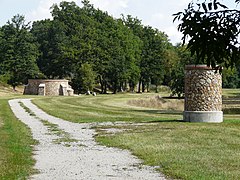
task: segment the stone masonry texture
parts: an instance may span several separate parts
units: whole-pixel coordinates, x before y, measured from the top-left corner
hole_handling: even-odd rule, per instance
[[[184,106],[185,111],[221,111],[222,109],[222,77],[220,73],[213,69],[204,65],[189,65],[185,67],[185,108]]]
[[[47,96],[55,96],[64,95],[68,95],[68,93],[64,91],[71,90],[72,90],[68,83],[68,80],[57,80],[39,79],[30,79],[29,78],[28,83],[25,87],[24,92],[24,94],[30,95],[43,95],[43,94]],[[41,84],[45,84],[44,89],[40,89],[40,91],[39,90],[40,87],[38,86]],[[38,93],[41,92],[43,92],[40,94]],[[43,93],[44,90],[45,93]]]

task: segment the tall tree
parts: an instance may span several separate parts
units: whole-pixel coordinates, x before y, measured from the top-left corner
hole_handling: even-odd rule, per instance
[[[125,90],[128,83],[133,91],[141,75],[145,75],[140,82],[154,82],[156,86],[160,84],[162,80],[163,69],[164,50],[168,40],[166,35],[149,27],[144,32],[144,28],[141,24],[141,21],[136,18],[127,17],[127,20],[123,19],[115,19],[107,13],[93,7],[88,0],[83,0],[83,7],[77,6],[75,2],[62,2],[58,5],[52,6],[52,12],[53,20],[46,20],[37,22],[33,24],[32,32],[37,37],[42,53],[38,60],[38,64],[41,70],[50,78],[61,77],[67,77],[76,79],[79,69],[83,64],[87,63],[91,64],[98,77],[98,81],[101,85],[102,93],[106,93],[108,87],[115,93],[118,91]],[[145,68],[149,69],[145,74]],[[150,47],[150,50],[146,49]]]
[[[5,73],[3,66],[3,57],[2,59],[4,51],[2,49],[4,46],[3,32],[1,26],[0,29],[0,75],[6,74]]]
[[[81,8],[77,6],[74,2],[66,2],[62,1],[59,6],[55,4],[52,8],[53,22],[57,22],[58,24],[62,24],[64,36],[66,37],[66,40],[61,47],[62,57],[64,61],[68,60],[69,66],[73,65],[71,70],[73,78],[83,63],[89,63],[93,65],[93,69],[97,72],[102,89],[102,92],[106,92],[107,85],[111,86],[116,91],[120,83],[128,79],[130,68],[132,71],[137,69],[135,68],[126,67],[134,61],[137,53],[134,53],[134,48],[137,49],[137,44],[135,36],[125,27],[121,21],[115,19],[107,14],[107,13],[95,8],[87,1],[83,1],[83,7]]]
[[[108,34],[111,36],[108,52],[111,56],[111,59],[109,63],[108,69],[109,73],[108,72],[108,77],[115,93],[116,93],[118,89],[120,91],[124,89],[123,84],[128,81],[139,73],[139,67],[137,66],[138,62],[139,44],[139,38],[133,35],[131,31],[125,26],[121,20],[116,20],[118,21],[113,22],[111,26],[111,29],[108,29]]]
[[[135,18],[130,15],[127,16],[122,16],[125,25],[131,29],[135,35],[139,37],[141,41],[140,51],[138,58],[139,58],[139,62],[138,66],[140,67],[140,72],[139,81],[138,92],[144,92],[146,88],[149,89],[149,84],[152,83],[156,85],[156,92],[157,88],[163,81],[165,73],[165,69],[169,68],[171,56],[167,56],[167,50],[173,46],[169,42],[167,35],[160,31],[149,26],[143,26],[141,22],[138,18]]]
[[[156,90],[154,91],[158,92],[158,86],[162,84],[164,79],[164,75],[168,72],[166,72],[167,66],[167,61],[170,61],[169,57],[165,55],[168,48],[170,48],[171,44],[169,43],[168,38],[166,34],[157,30],[155,30],[155,34],[153,43],[152,44],[152,51],[151,55],[152,61],[150,65],[151,73],[150,71],[151,83],[154,84],[156,86]]]
[[[36,63],[36,59],[38,55],[38,50],[33,36],[29,31],[30,28],[28,23],[25,23],[24,16],[17,15],[12,18],[11,23],[9,20],[2,28],[2,45],[0,46],[1,62],[4,72],[9,74],[9,78],[8,83],[13,86],[14,91],[16,86],[22,83],[26,83],[28,78],[34,78],[38,76],[39,71]]]
[[[37,61],[38,65],[40,69],[47,77],[52,79],[57,78],[63,78],[71,76],[72,64],[72,60],[65,56],[66,52],[66,47],[68,43],[68,40],[65,33],[65,28],[63,23],[57,20],[51,21],[53,20],[40,20],[42,21],[37,21],[33,23],[32,29],[31,31],[34,35],[36,38],[39,45],[39,49],[41,53]]]
[[[182,44],[177,44],[175,48],[175,52],[177,53],[177,60],[174,64],[171,71],[170,72],[171,77],[169,85],[170,89],[171,89],[172,95],[176,95],[179,97],[185,96],[184,95],[184,75],[185,65],[192,64],[194,64],[196,60],[196,58],[195,56],[191,56],[191,52],[185,47],[187,46],[182,46]]]
[[[143,36],[142,38],[143,42],[143,46],[141,60],[140,66],[141,68],[141,75],[139,83],[139,87],[140,87],[140,83],[142,83],[142,92],[144,92],[146,87],[148,92],[149,84],[152,81],[156,86],[157,87],[163,80],[164,75],[165,73],[164,68],[165,64],[164,64],[166,56],[165,55],[165,51],[166,51],[169,44],[168,40],[167,35],[149,26],[145,26],[143,30]]]
[[[92,91],[95,85],[95,82],[96,74],[93,70],[92,65],[88,64],[89,63],[85,63],[81,65],[81,68],[80,66],[78,70],[77,68],[77,73],[76,73],[74,78],[72,80],[72,86],[74,89],[76,93],[86,93],[88,91]]]
[[[121,18],[125,26],[126,26],[129,28],[130,28],[134,35],[138,37],[139,39],[138,41],[139,49],[136,53],[136,61],[132,67],[133,68],[135,68],[135,70],[131,73],[129,81],[130,90],[133,92],[136,86],[139,81],[141,72],[140,64],[142,56],[141,58],[141,56],[143,47],[143,43],[142,39],[143,35],[143,26],[141,20],[140,20],[136,17],[132,17],[131,15],[127,15],[127,16],[122,15],[122,18]]]

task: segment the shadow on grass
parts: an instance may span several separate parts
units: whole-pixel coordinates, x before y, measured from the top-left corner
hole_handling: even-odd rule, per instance
[[[240,98],[240,93],[238,92],[234,92],[230,93],[230,94],[236,97]]]
[[[240,108],[225,108],[224,110],[223,108],[223,113],[226,114],[235,114],[239,115],[240,113]]]
[[[140,112],[149,114],[160,115],[165,115],[164,117],[160,117],[158,121],[158,119],[150,121],[144,122],[142,123],[159,123],[163,122],[176,123],[176,122],[183,123],[183,121],[185,124],[185,121],[182,120],[184,119],[180,119],[182,117],[178,117],[179,119],[176,119],[176,117],[173,117],[177,115],[182,116],[182,111],[166,110],[133,110],[136,112]],[[166,118],[166,119],[164,118],[165,116]]]
[[[135,112],[139,112],[151,114],[156,114],[171,115],[182,115],[182,111],[178,111],[168,110],[134,110]]]
[[[223,99],[236,98],[238,98],[236,99],[240,98],[240,93],[238,92],[232,92],[230,93],[226,94],[228,95],[223,95]]]
[[[150,121],[145,123],[158,123],[169,122],[173,122],[171,123],[175,122],[182,123],[186,123],[186,121],[180,120],[153,120],[155,121]]]

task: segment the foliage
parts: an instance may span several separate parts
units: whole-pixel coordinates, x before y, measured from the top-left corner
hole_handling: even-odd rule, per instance
[[[183,71],[184,65],[188,62],[192,62],[196,63],[196,61],[189,61],[185,59],[188,53],[184,55],[179,52],[169,41],[168,37],[165,33],[153,28],[150,26],[144,26],[140,20],[129,15],[125,16],[123,14],[121,19],[115,19],[107,13],[95,8],[88,0],[83,0],[81,7],[77,6],[75,2],[68,2],[64,1],[59,4],[54,4],[51,8],[53,20],[47,19],[33,22],[32,29],[24,21],[24,17],[18,15],[0,29],[0,64],[1,80],[6,81],[14,87],[19,84],[25,83],[28,78],[48,78],[53,79],[60,78],[66,78],[73,82],[73,87],[77,93],[83,91],[89,88],[83,87],[82,81],[80,77],[82,65],[87,64],[91,65],[91,70],[96,76],[94,84],[100,84],[101,88],[101,93],[107,93],[108,89],[115,93],[122,91],[129,91],[134,92],[138,83],[138,92],[146,92],[150,91],[150,84],[155,85],[156,93],[159,85],[163,84],[171,87],[172,93],[182,97],[183,87]],[[210,3],[206,13],[200,11],[205,9],[203,4],[199,5],[199,11],[195,10],[192,2],[184,13],[177,13],[176,18],[188,19],[178,26],[180,31],[186,31],[183,40],[190,34],[194,38],[189,41],[188,48],[192,55],[196,54],[198,62],[202,62],[214,50],[211,59],[207,58],[208,63],[212,59],[216,58],[216,54],[221,55],[216,47],[225,48],[217,40],[217,45],[211,46],[212,39],[224,34],[216,32],[215,36],[209,31],[204,31],[205,27],[201,26],[203,31],[193,33],[198,30],[197,23],[201,23],[203,18],[208,19],[208,15],[221,12],[210,10],[210,6],[214,7],[214,2],[217,8],[223,7],[223,5],[215,1]],[[226,65],[231,65],[229,52],[231,51],[231,57],[237,57],[237,41],[231,36],[231,44],[227,47],[226,54],[224,61]],[[232,18],[224,15],[223,17],[223,26],[227,25],[226,21],[230,18],[231,32],[224,32],[225,38],[232,33],[239,33],[232,27],[235,16],[231,15]],[[201,38],[206,34],[212,37],[207,40],[206,49],[198,53],[205,45]],[[194,18],[199,17],[193,13],[200,16],[193,28],[187,23],[194,22]],[[211,16],[215,25],[213,29],[218,25],[219,21],[214,21],[215,16]],[[197,46],[193,46],[194,42],[198,42]]]
[[[9,83],[16,85],[13,81],[26,81],[28,77],[48,78],[52,79],[59,78],[66,78],[72,80],[75,91],[78,92],[82,91],[82,83],[79,77],[79,69],[84,64],[91,64],[92,70],[97,76],[95,84],[99,83],[101,86],[101,93],[107,93],[108,88],[114,93],[121,91],[134,91],[138,82],[139,86],[138,92],[147,90],[148,92],[150,83],[155,84],[157,93],[158,86],[162,84],[167,78],[171,79],[170,74],[165,72],[172,71],[177,58],[171,55],[173,47],[169,42],[167,35],[160,31],[149,26],[143,26],[140,20],[129,15],[120,19],[115,19],[107,13],[95,8],[86,0],[84,0],[82,7],[77,6],[75,2],[67,2],[63,1],[59,5],[55,4],[51,7],[53,20],[47,19],[34,22],[31,29],[31,33],[29,33],[29,28],[26,24],[28,35],[36,39],[39,52],[37,59],[30,67],[36,67],[36,62],[41,72],[31,76],[26,74],[18,75],[11,75],[12,72],[0,71],[11,77],[18,77],[18,80],[9,78]],[[3,31],[0,31],[0,43],[4,44],[5,50],[11,48],[5,45],[6,41],[3,41]],[[9,59],[3,58],[7,62],[17,62],[16,60],[10,61]],[[0,63],[0,70],[4,67],[4,63]],[[10,67],[16,67],[15,65]]]
[[[1,28],[2,36],[0,43],[0,56],[1,70],[2,68],[1,74],[8,74],[9,78],[8,83],[13,86],[14,90],[17,85],[22,83],[26,83],[27,79],[37,77],[38,73],[38,68],[36,64],[36,60],[38,53],[37,46],[32,35],[29,31],[29,25],[25,23],[24,17],[19,15],[12,17],[12,22],[9,22]]]
[[[94,88],[96,75],[92,68],[92,65],[91,65],[87,63],[83,63],[77,70],[75,76],[72,81],[72,86],[76,92],[77,94],[82,93],[86,93],[88,91],[92,91],[93,89]]]
[[[60,22],[56,21],[46,20],[41,20],[43,21],[38,21],[34,22],[31,31],[34,36],[36,39],[39,45],[39,51],[41,52],[39,56],[38,57],[37,62],[38,66],[42,73],[48,77],[53,79],[56,78],[63,78],[69,76],[71,71],[71,62],[65,59],[63,53],[63,45],[66,44],[66,39],[64,33],[64,28],[62,24]]]
[[[54,5],[52,8],[53,21],[45,20],[48,22],[39,22],[34,24],[33,29],[34,34],[38,37],[38,41],[41,48],[45,51],[46,49],[45,55],[43,52],[43,58],[40,58],[38,62],[41,70],[52,68],[48,71],[43,73],[49,72],[48,77],[66,77],[73,78],[77,76],[78,72],[78,67],[85,63],[92,64],[94,70],[98,76],[102,88],[102,92],[105,93],[108,86],[115,92],[123,87],[121,85],[130,80],[134,76],[138,76],[139,71],[137,64],[136,66],[140,42],[138,38],[125,26],[121,20],[115,19],[107,14],[107,13],[95,8],[87,1],[83,1],[83,7],[81,8],[77,6],[74,2],[63,2],[59,5]],[[41,35],[42,29],[46,28],[50,33],[52,28],[57,26],[55,36],[45,35],[42,39]],[[59,38],[50,41],[50,37],[55,37]],[[54,25],[49,28],[46,27],[49,23]],[[49,48],[55,50],[49,53]],[[64,73],[60,74],[63,69],[66,71]],[[43,43],[47,41],[47,45]],[[54,71],[57,75],[53,75]],[[49,58],[48,54],[52,55]]]
[[[139,62],[140,72],[139,83],[139,87],[138,92],[141,92],[140,87],[142,84],[142,92],[144,92],[146,87],[148,92],[149,90],[149,84],[152,83],[156,85],[156,90],[157,92],[157,88],[163,81],[165,73],[166,75],[165,68],[167,68],[167,62],[172,60],[171,59],[170,57],[166,56],[166,52],[170,47],[171,46],[169,42],[168,38],[166,34],[160,31],[149,26],[144,26],[142,25],[140,20],[129,15],[126,17],[122,16],[122,19],[125,25],[129,27],[133,32],[135,35],[139,37],[142,41],[141,52],[141,56],[139,56],[140,61]]]
[[[240,73],[237,69],[236,67],[233,68],[229,69],[231,68],[226,69],[228,68],[223,69],[223,80],[222,78],[223,84],[223,88],[239,88],[240,86]]]
[[[184,75],[185,65],[192,64],[194,64],[195,60],[195,58],[191,56],[191,52],[185,47],[187,46],[181,46],[183,45],[179,44],[175,47],[175,50],[177,54],[178,60],[174,65],[173,69],[175,69],[171,72],[171,76],[172,78],[169,85],[172,93],[172,95],[176,95],[179,97],[185,96],[184,95]]]
[[[217,0],[198,2],[192,2],[187,6],[189,7],[182,12],[180,12],[173,15],[175,16],[174,20],[180,20],[181,22],[178,27],[178,30],[183,33],[183,45],[189,36],[190,39],[187,46],[190,50],[192,55],[196,54],[197,59],[196,64],[205,63],[209,66],[215,67],[217,65],[225,65],[226,67],[233,66],[239,62],[240,56],[239,36],[240,30],[240,20],[239,18],[240,14],[240,10],[229,9],[223,4],[222,4]],[[240,1],[236,0],[236,3]]]
[[[8,73],[6,73],[1,75],[0,76],[0,83],[3,84],[7,85],[8,81],[9,81],[10,77]]]

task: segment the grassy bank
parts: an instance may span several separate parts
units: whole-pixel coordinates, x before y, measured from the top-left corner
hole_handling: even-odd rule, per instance
[[[0,149],[0,179],[26,179],[30,174],[34,173],[33,166],[35,162],[32,157],[33,150],[32,145],[36,143],[31,136],[30,130],[22,123],[16,119],[9,107],[8,102],[9,98],[18,97],[20,94],[13,93],[12,90],[6,88],[0,91]]]
[[[160,110],[156,107],[143,107],[139,104],[140,107],[131,105],[131,100],[136,99],[144,99],[148,100],[149,97],[156,96],[156,94],[120,94],[116,95],[102,95],[94,97],[92,96],[66,97],[47,97],[33,100],[33,102],[39,106],[42,109],[52,115],[74,122],[111,122],[120,121],[143,122],[153,122],[161,120],[180,120],[182,117],[182,111],[179,110],[177,111],[170,108]],[[175,100],[178,101],[183,101],[181,100]]]
[[[105,95],[94,97],[90,96],[70,97],[49,97],[33,100],[37,105],[46,111],[55,116],[75,122],[85,122],[124,121],[130,123],[121,125],[117,124],[113,126],[103,127],[97,127],[99,133],[96,138],[99,142],[108,146],[114,146],[130,150],[147,164],[161,167],[158,169],[171,177],[183,179],[240,179],[240,127],[240,113],[228,114],[224,115],[224,123],[218,124],[185,123],[181,121],[182,117],[180,109],[176,111],[170,106],[175,104],[182,105],[178,100],[164,100],[169,104],[159,107],[152,101],[152,96],[156,96],[156,94],[121,94],[119,95]],[[106,130],[110,128],[120,129],[124,131],[112,134]],[[227,100],[233,97],[231,90],[225,93]],[[233,104],[229,103],[224,108],[229,108]],[[233,92],[234,98],[238,98],[237,94]]]

